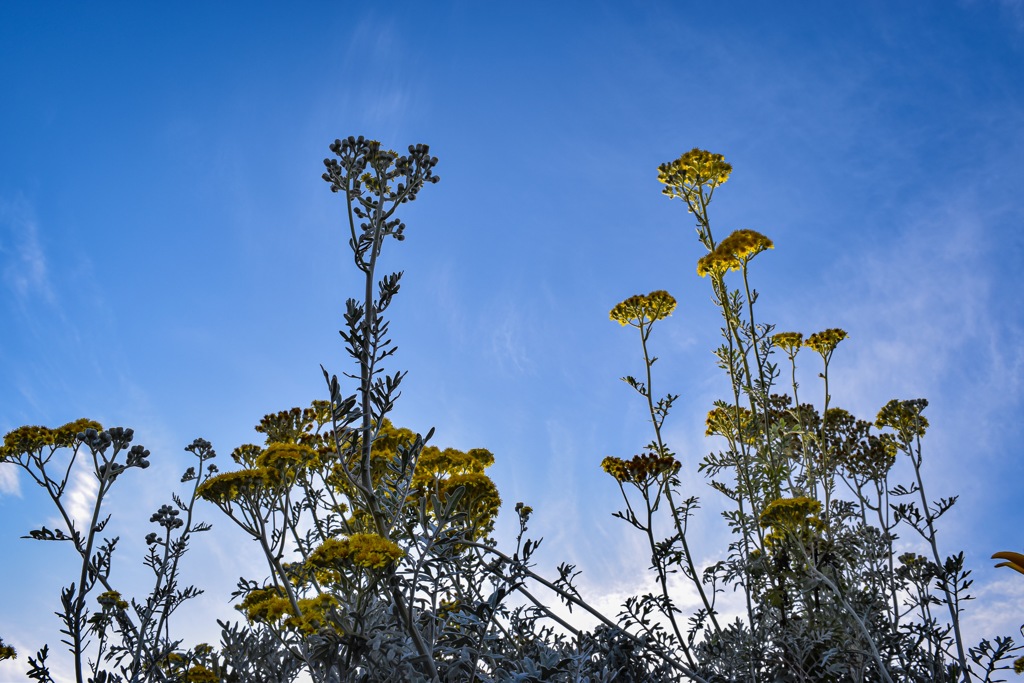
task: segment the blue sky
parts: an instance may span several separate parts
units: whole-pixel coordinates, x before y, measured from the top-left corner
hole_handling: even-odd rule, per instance
[[[489,448],[507,512],[519,499],[535,506],[534,531],[545,538],[543,564],[569,561],[584,569],[584,591],[614,613],[618,598],[647,588],[643,547],[617,519],[618,488],[598,467],[604,455],[632,456],[649,440],[641,404],[617,378],[641,369],[636,339],[606,317],[612,305],[632,294],[667,288],[680,302],[676,314],[656,331],[659,389],[683,395],[666,426],[693,489],[705,501],[691,545],[706,563],[719,559],[727,543],[718,500],[695,466],[715,444],[703,438],[703,415],[727,387],[711,356],[719,328],[708,285],[694,274],[700,249],[684,206],[660,195],[655,167],[696,146],[723,153],[735,169],[711,207],[716,234],[753,227],[777,243],[755,263],[762,319],[807,333],[838,325],[850,333],[832,361],[832,401],[868,419],[890,398],[930,398],[926,467],[931,496],[961,494],[939,534],[944,551],[965,550],[977,582],[967,630],[980,635],[1013,634],[1024,620],[1024,580],[987,560],[994,550],[1024,550],[1020,505],[1024,258],[1024,3],[975,0],[970,2],[747,3],[632,2],[392,3],[385,9],[340,2],[152,5],[8,3],[0,5],[0,419],[2,433],[24,424],[58,425],[81,416],[133,428],[155,463],[109,501],[122,541],[114,573],[129,586],[138,576],[149,514],[166,501],[188,459],[182,448],[201,435],[227,460],[233,446],[256,440],[252,427],[263,414],[325,397],[320,362],[338,374],[347,368],[338,331],[345,298],[359,293],[345,242],[341,201],[319,177],[332,139],[360,133],[396,148],[430,143],[441,179],[406,210],[407,241],[387,244],[383,268],[407,271],[394,312],[395,368],[410,371],[394,421],[422,432],[436,426],[438,445]],[[71,580],[68,549],[18,539],[53,516],[34,485],[8,467],[0,467],[1,634],[26,656],[47,640],[57,647],[58,588]],[[211,506],[203,511],[215,530],[196,538],[188,576],[209,590],[185,617],[196,639],[215,638],[214,616],[232,616],[227,596],[239,575],[264,576],[257,553]],[[76,490],[84,506],[91,491],[85,477]],[[0,678],[23,670],[6,663]],[[802,396],[817,388],[810,372]]]

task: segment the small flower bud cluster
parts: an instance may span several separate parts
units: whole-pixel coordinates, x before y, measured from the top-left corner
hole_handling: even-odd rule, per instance
[[[184,525],[184,521],[179,518],[180,512],[179,510],[169,505],[162,505],[157,512],[151,516],[150,521],[158,524],[170,530],[177,529]]]

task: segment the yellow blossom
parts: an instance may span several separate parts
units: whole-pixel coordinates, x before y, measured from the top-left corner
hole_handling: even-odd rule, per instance
[[[699,276],[704,277],[710,274],[723,274],[731,270],[741,270],[755,256],[763,251],[775,248],[772,240],[754,230],[745,229],[735,231],[727,237],[713,250],[698,260],[697,271]]]
[[[646,295],[635,295],[616,305],[610,312],[610,319],[617,322],[624,326],[628,324],[637,327],[665,318],[671,315],[676,306],[676,301],[667,291],[658,290]]]
[[[708,275],[720,275],[738,267],[738,265],[735,260],[715,250],[710,252],[698,260],[697,267],[697,272],[700,277],[705,277]]]
[[[772,532],[766,537],[766,541],[771,547],[782,543],[788,534],[794,534],[800,537],[822,531],[825,524],[818,518],[821,508],[820,502],[814,499],[803,497],[777,499],[766,506],[760,517],[760,524],[762,528],[772,527]]]
[[[635,455],[631,460],[625,460],[611,456],[604,458],[601,465],[603,470],[609,474],[620,483],[632,483],[638,486],[644,486],[658,479],[663,475],[675,475],[682,465],[672,456],[658,456],[654,454]]]
[[[744,262],[748,261],[754,256],[769,249],[774,249],[774,244],[771,239],[756,231],[748,229],[741,229],[733,232],[716,247],[716,251],[732,257],[737,261]]]
[[[255,468],[275,471],[283,483],[291,483],[287,480],[296,474],[299,470],[312,468],[316,468],[319,464],[318,454],[310,446],[303,444],[279,443],[271,443],[255,458]]]
[[[432,446],[426,446],[421,453],[412,482],[413,489],[424,487],[439,476],[443,477],[457,474],[480,473],[494,463],[494,455],[486,449],[471,449],[465,453],[453,448],[442,449]]]
[[[926,429],[929,425],[928,421],[921,413],[928,403],[926,399],[919,399],[902,401],[894,399],[886,404],[878,413],[875,424],[879,428],[890,427],[901,436],[904,440],[908,441],[916,437],[924,436]]]
[[[667,186],[661,192],[671,198],[679,197],[690,201],[700,188],[705,186],[713,188],[727,181],[732,170],[731,165],[725,162],[723,155],[695,148],[674,161],[661,164],[658,168],[658,181]]]
[[[103,608],[116,608],[122,610],[128,608],[128,602],[122,599],[120,592],[110,590],[112,591],[107,591],[97,596],[97,601]]]
[[[206,480],[197,490],[198,495],[208,501],[217,504],[227,504],[242,495],[261,492],[273,484],[275,478],[274,473],[266,469],[245,469],[221,473]]]
[[[774,345],[783,349],[790,357],[794,357],[802,346],[803,340],[803,335],[798,332],[782,332],[772,335],[771,340]]]
[[[883,434],[879,436],[869,435],[862,441],[854,445],[844,459],[842,464],[851,475],[858,477],[864,477],[876,481],[884,481],[889,471],[895,463],[897,450],[891,434]]]
[[[0,448],[0,461],[16,459],[20,455],[31,453],[39,453],[44,447],[48,447],[52,450],[63,447],[74,447],[77,441],[77,435],[89,429],[102,430],[102,425],[96,421],[85,418],[81,418],[54,429],[41,426],[23,426],[11,431],[5,435],[3,444]]]
[[[331,569],[347,562],[368,569],[382,569],[403,557],[405,553],[397,544],[376,534],[364,533],[356,533],[346,538],[338,539],[329,538],[309,555],[308,563],[313,567]]]
[[[750,444],[755,444],[758,433],[750,410],[745,408],[732,406],[726,407],[719,405],[712,409],[706,417],[706,429],[705,436],[722,436],[733,442],[740,442]],[[737,431],[737,420],[739,424]]]
[[[7,659],[14,659],[18,656],[14,647],[8,646],[0,637],[0,661]]]
[[[813,334],[804,341],[804,345],[819,353],[822,357],[828,360],[838,343],[847,338],[847,334],[844,330],[837,328],[831,328]]]
[[[285,595],[282,589],[275,587],[252,590],[236,608],[244,614],[250,623],[260,623],[275,624],[286,614],[293,615],[294,611],[289,600]]]
[[[215,673],[204,666],[200,665],[195,665],[186,672],[184,679],[185,683],[220,683],[220,677]]]
[[[476,471],[463,474],[455,474],[440,482],[439,491],[442,502],[447,500],[450,495],[460,487],[464,487],[464,493],[457,506],[457,510],[467,512],[469,525],[473,527],[474,535],[478,539],[484,537],[493,530],[493,525],[500,509],[501,499],[496,484],[486,475]]]
[[[330,621],[329,616],[330,612],[339,606],[337,599],[332,595],[324,593],[313,598],[297,600],[302,617],[291,616],[284,620],[283,626],[307,635],[315,634],[328,625]]]

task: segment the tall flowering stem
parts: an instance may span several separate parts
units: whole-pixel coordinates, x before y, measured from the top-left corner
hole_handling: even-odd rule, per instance
[[[676,300],[665,291],[660,290],[644,295],[635,295],[616,305],[610,312],[611,320],[638,330],[643,353],[645,381],[641,382],[631,376],[621,378],[645,399],[654,432],[654,439],[648,446],[651,454],[637,456],[628,461],[613,457],[605,458],[601,466],[618,481],[626,506],[626,512],[616,514],[646,534],[652,554],[652,562],[657,573],[664,606],[663,610],[691,667],[695,665],[689,645],[693,638],[685,636],[678,622],[668,586],[669,565],[683,561],[684,573],[695,585],[704,607],[704,616],[710,619],[716,634],[721,632],[712,600],[708,598],[701,575],[697,571],[686,533],[687,520],[697,504],[697,498],[690,498],[680,505],[675,502],[674,491],[680,483],[676,476],[681,466],[663,439],[662,427],[678,395],[671,394],[654,401],[652,367],[658,359],[650,353],[649,340],[655,323],[671,315],[676,307]],[[676,534],[665,543],[659,543],[654,534],[654,515],[663,496],[668,504]],[[627,485],[640,491],[645,506],[644,519],[637,517],[626,489]],[[677,554],[668,551],[678,541],[682,552]]]
[[[916,402],[892,402],[872,425],[833,405],[829,370],[835,349],[848,335],[835,327],[806,337],[797,332],[773,333],[774,326],[757,321],[758,291],[752,287],[752,260],[775,246],[771,239],[751,229],[736,230],[719,240],[713,232],[708,208],[717,189],[731,177],[732,168],[721,155],[696,148],[657,169],[664,195],[682,200],[696,220],[697,238],[706,251],[697,261],[697,275],[710,279],[713,303],[721,309],[723,342],[716,352],[719,366],[728,374],[730,400],[716,401],[707,418],[707,435],[725,439],[726,450],[706,456],[700,466],[716,489],[736,504],[723,514],[738,539],[730,544],[728,558],[711,568],[711,579],[744,587],[748,622],[694,649],[698,662],[733,680],[766,681],[785,673],[801,680],[898,680],[971,681],[980,667],[979,680],[988,681],[1014,649],[1010,639],[983,640],[976,648],[964,648],[958,623],[969,582],[961,554],[941,559],[936,542],[935,521],[955,503],[955,497],[928,503],[924,493],[919,440],[925,424]],[[822,358],[823,408],[799,403],[796,354],[806,346]],[[929,546],[931,558],[909,554],[893,558],[894,529],[902,523],[914,528]],[[907,454],[915,474],[910,486],[889,483],[897,449]],[[780,371],[771,356],[781,350],[790,363],[790,395],[774,393]],[[947,629],[937,621],[930,606],[945,603],[951,620]],[[854,500],[840,498],[836,484],[843,481]],[[901,599],[921,616],[910,624]],[[872,427],[893,429],[896,434],[871,434]],[[920,503],[889,501],[916,494]],[[729,286],[733,272],[742,277],[739,288]],[[942,661],[945,652],[956,652],[953,662]],[[722,472],[731,475],[732,482],[717,479]]]

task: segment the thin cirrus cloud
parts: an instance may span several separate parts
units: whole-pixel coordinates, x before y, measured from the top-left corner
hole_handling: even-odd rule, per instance
[[[30,205],[24,199],[8,200],[0,199],[0,255],[4,282],[14,294],[19,303],[24,304],[29,297],[40,297],[44,300],[52,303],[55,297],[49,273],[49,266],[40,240],[38,226]]]

